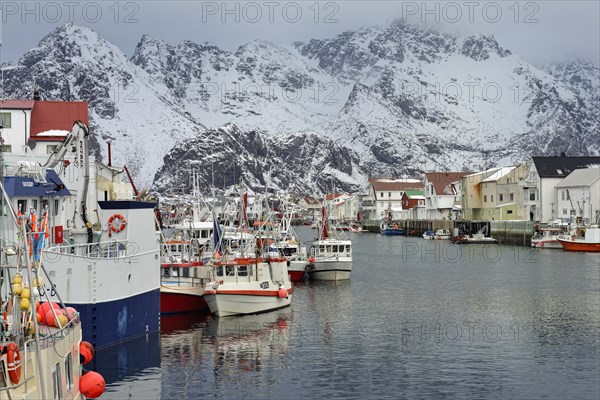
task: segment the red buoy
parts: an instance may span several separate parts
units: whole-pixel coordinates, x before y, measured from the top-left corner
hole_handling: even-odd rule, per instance
[[[80,344],[79,348],[80,354],[80,361],[81,365],[89,363],[93,358],[95,354],[95,352],[94,348],[89,342],[85,341],[81,341]]]
[[[83,395],[87,398],[96,398],[100,396],[105,390],[105,381],[103,377],[99,373],[92,371],[88,371],[81,377],[79,385],[80,390]]]
[[[278,297],[282,299],[286,298],[288,297],[288,293],[286,289],[284,288],[280,288],[278,291]]]
[[[309,260],[310,263],[313,263],[315,261],[314,257],[310,257]]]

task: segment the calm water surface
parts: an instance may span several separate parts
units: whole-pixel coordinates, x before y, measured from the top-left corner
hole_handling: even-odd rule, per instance
[[[209,397],[226,399],[301,398],[441,398],[600,399],[600,255],[590,253],[568,253],[558,250],[535,251],[523,247],[474,245],[462,247],[423,239],[362,234],[351,237],[354,244],[354,268],[349,282],[316,282],[296,285],[291,308],[260,315],[228,318],[189,315],[162,318],[162,333],[100,351],[93,367],[106,377],[108,386],[104,399],[192,399]],[[306,231],[305,239],[313,233]]]

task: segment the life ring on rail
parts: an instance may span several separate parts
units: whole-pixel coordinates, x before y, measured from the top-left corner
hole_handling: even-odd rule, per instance
[[[20,380],[21,370],[21,364],[20,355],[18,347],[15,342],[11,342],[8,346],[7,351],[7,365],[10,379],[13,384],[18,384]]]
[[[124,217],[120,214],[114,214],[109,218],[108,223],[110,230],[116,233],[118,233],[124,230],[127,224],[127,222]],[[119,225],[115,225],[114,222],[115,220],[119,220]]]

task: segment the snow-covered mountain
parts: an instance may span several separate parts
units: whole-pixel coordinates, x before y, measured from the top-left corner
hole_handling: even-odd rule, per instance
[[[285,46],[254,40],[232,53],[209,43],[184,42],[174,45],[143,35],[131,58],[87,28],[65,25],[53,31],[15,64],[5,66],[5,92],[14,98],[30,98],[34,84],[39,84],[46,99],[87,99],[90,103],[92,127],[101,154],[108,140],[116,145],[117,161],[132,166],[138,179],[165,192],[185,188],[189,181],[174,173],[195,165],[209,184],[215,175],[215,183],[232,182],[243,172],[244,181],[255,188],[266,184],[308,192],[335,187],[349,190],[364,184],[369,175],[409,175],[430,169],[473,170],[487,164],[509,164],[535,154],[600,155],[600,71],[597,66],[575,61],[540,70],[499,45],[493,37],[482,35],[464,37],[402,24],[348,31],[334,37]]]

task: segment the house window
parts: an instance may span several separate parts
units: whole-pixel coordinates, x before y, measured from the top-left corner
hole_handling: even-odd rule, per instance
[[[484,195],[484,202],[487,202],[487,195]]]
[[[388,197],[391,197],[391,192],[388,192]]]
[[[567,209],[563,209],[563,215],[567,215],[568,214],[568,210]]]
[[[562,190],[561,193],[561,200],[563,200],[564,202],[565,198],[565,190]]]
[[[47,154],[51,154],[57,149],[58,145],[47,145],[46,148],[46,152]]]
[[[12,145],[5,145],[7,144],[3,145],[2,152],[5,153],[12,153]]]
[[[12,123],[11,118],[11,113],[6,112],[4,113],[0,113],[1,118],[0,120],[0,124],[5,128],[11,128]]]
[[[530,201],[535,201],[536,199],[536,192],[534,191],[530,191],[529,196]]]
[[[503,200],[503,194],[499,194],[499,201],[502,202]]]
[[[383,198],[384,197],[384,193],[382,192],[381,191],[380,197]]]
[[[507,210],[507,214],[513,214],[513,210]]]
[[[491,200],[489,201],[493,202],[494,201],[494,197],[495,196],[491,195]]]
[[[511,202],[514,201],[514,194],[512,193],[509,194],[509,199]]]
[[[424,205],[424,201],[423,200],[419,200],[418,204],[420,205],[418,206],[423,206]]]

